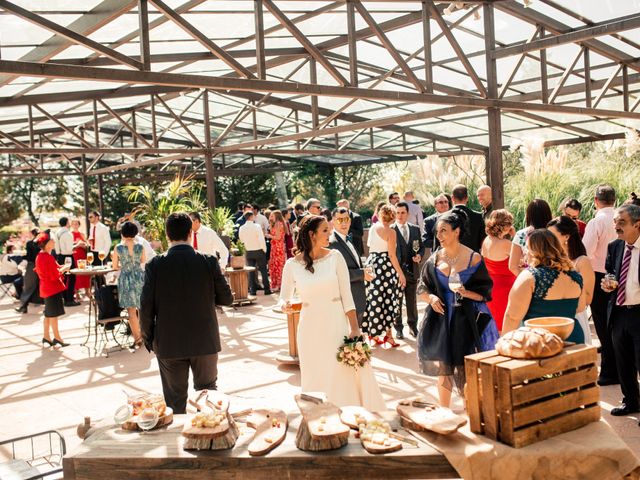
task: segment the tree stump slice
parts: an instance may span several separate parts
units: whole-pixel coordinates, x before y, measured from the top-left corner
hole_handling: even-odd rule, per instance
[[[375,415],[363,407],[359,406],[348,406],[346,407],[341,407],[340,419],[343,423],[349,427],[354,430],[359,430],[358,423],[356,420],[356,417],[363,417],[367,422],[380,418],[376,415]]]
[[[401,418],[401,423],[403,427],[416,431],[432,431],[439,434],[446,435],[451,434],[467,423],[467,419],[465,417],[455,414],[451,410],[420,399],[407,399],[399,402],[396,409]]]
[[[302,419],[296,437],[296,445],[300,450],[307,451],[323,451],[337,449],[345,446],[348,442],[350,428],[341,422],[340,417],[340,409],[336,406],[330,403],[319,403],[305,399],[298,394],[295,398],[302,414]]]
[[[157,424],[150,430],[154,430],[170,424],[173,422],[173,412],[170,407],[166,407],[165,413],[159,417]],[[132,431],[143,431],[139,427],[136,421],[136,417],[132,417],[132,418],[122,424],[121,426],[123,430]]]
[[[254,428],[256,432],[251,442],[248,446],[248,451],[250,455],[255,456],[265,455],[283,442],[285,438],[288,424],[287,416],[285,412],[281,410],[271,409],[259,409],[253,411],[247,419],[247,424],[250,428]]]
[[[215,428],[200,428],[192,427],[189,420],[182,433],[184,439],[183,448],[186,450],[226,450],[234,447],[239,435],[239,430],[234,420],[227,412],[227,417],[226,422]]]

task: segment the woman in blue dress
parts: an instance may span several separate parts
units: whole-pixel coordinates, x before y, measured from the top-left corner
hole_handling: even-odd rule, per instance
[[[143,344],[139,324],[138,312],[145,275],[142,266],[146,261],[143,245],[135,241],[138,231],[137,225],[132,222],[125,222],[122,226],[121,230],[122,242],[115,248],[112,259],[114,270],[120,270],[118,281],[118,295],[120,307],[127,308],[130,327],[134,340],[132,347],[139,347]]]
[[[532,231],[527,240],[528,258],[529,267],[518,276],[510,293],[503,326],[503,334],[524,325],[524,320],[549,316],[576,318],[576,312],[584,310],[586,301],[582,294],[583,280],[554,234],[545,228]],[[573,331],[566,341],[584,343],[585,337],[579,322],[575,322]]]
[[[454,209],[439,217],[434,229],[441,248],[430,257],[423,267],[418,291],[429,303],[417,338],[418,354],[423,373],[438,376],[438,393],[441,406],[449,407],[454,386],[462,393],[465,382],[464,357],[469,354],[493,349],[499,336],[496,324],[486,304],[490,300],[493,284],[481,255],[460,243],[460,239],[467,227],[467,216],[463,210]],[[459,276],[459,286],[454,285],[455,274]]]

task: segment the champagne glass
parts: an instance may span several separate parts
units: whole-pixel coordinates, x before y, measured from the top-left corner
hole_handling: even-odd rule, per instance
[[[89,266],[92,266],[94,261],[94,256],[93,252],[89,251],[87,254],[87,262]]]
[[[158,412],[155,408],[149,407],[144,409],[138,414],[137,419],[137,424],[141,430],[146,431],[150,430],[156,426],[158,422],[159,417]]]
[[[412,248],[414,252],[415,255],[418,255],[417,254],[420,249],[420,242],[417,240],[413,240],[412,244]]]
[[[101,262],[101,265],[104,269],[104,260],[106,257],[106,252],[105,252],[102,250],[98,252],[98,257]]]
[[[450,289],[455,293],[455,302],[452,306],[461,306],[458,291],[463,285],[460,277],[458,273],[452,272],[449,276],[448,284]]]

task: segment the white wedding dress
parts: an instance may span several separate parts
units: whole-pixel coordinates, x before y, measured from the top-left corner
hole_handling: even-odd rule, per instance
[[[337,350],[343,342],[343,338],[349,334],[349,325],[345,312],[355,309],[350,287],[349,273],[345,260],[338,251],[332,250],[328,255],[314,262],[314,274],[306,270],[303,262],[291,258],[286,262],[283,273],[280,299],[282,303],[290,301],[296,291],[302,302],[302,307],[297,334],[297,340],[301,374],[301,386],[303,392],[324,392],[327,396],[327,400],[339,406],[363,406],[372,411],[379,411],[387,409],[384,402],[370,364],[357,370],[339,363],[336,358]]]

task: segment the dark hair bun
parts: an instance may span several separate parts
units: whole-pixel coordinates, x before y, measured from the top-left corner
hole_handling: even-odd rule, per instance
[[[468,217],[467,213],[463,210],[459,208],[454,208],[442,214],[438,219],[438,222],[444,222],[450,225],[453,230],[460,229],[460,238],[464,235],[468,229]]]

